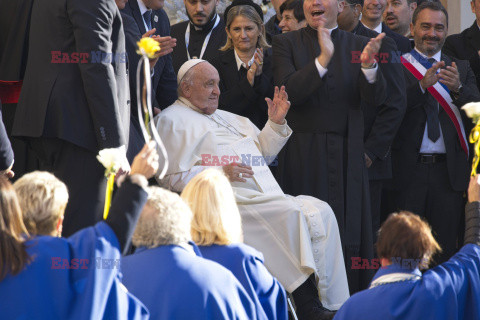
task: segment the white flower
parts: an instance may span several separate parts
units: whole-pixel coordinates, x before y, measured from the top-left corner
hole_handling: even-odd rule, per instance
[[[463,106],[462,108],[465,112],[468,117],[474,119],[475,122],[476,120],[476,119],[480,118],[480,102],[471,102],[473,103],[468,103]]]
[[[106,176],[110,173],[116,173],[120,169],[122,165],[125,160],[125,155],[126,153],[125,146],[122,146],[118,148],[109,148],[101,150],[97,156],[97,160],[106,168]]]

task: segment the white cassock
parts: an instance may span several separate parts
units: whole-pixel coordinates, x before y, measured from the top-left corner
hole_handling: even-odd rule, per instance
[[[265,258],[265,264],[271,273],[280,281],[287,291],[292,292],[304,282],[313,271],[317,274],[319,293],[323,305],[328,309],[337,310],[349,298],[349,292],[342,250],[336,218],[328,203],[309,196],[293,196],[278,194],[268,194],[261,191],[254,175],[245,182],[233,182],[232,184],[241,216],[244,235],[244,242],[262,252]],[[181,98],[172,105],[161,112],[155,119],[156,128],[166,147],[170,164],[165,178],[159,181],[162,186],[180,192],[194,175],[203,170],[215,166],[221,170],[221,163],[215,160],[229,159],[234,152],[232,145],[246,137],[253,139],[256,147],[266,159],[273,159],[285,144],[292,132],[288,125],[278,125],[269,120],[261,132],[249,119],[219,109],[213,115],[204,115],[185,98]]]

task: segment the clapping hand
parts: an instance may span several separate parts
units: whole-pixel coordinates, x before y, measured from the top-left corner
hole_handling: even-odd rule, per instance
[[[324,21],[322,21],[319,25],[318,29],[317,29],[319,45],[320,45],[321,53],[319,57],[317,58],[319,63],[322,67],[327,68],[328,65],[334,53],[334,47],[329,30],[325,28],[324,27]]]
[[[268,116],[270,120],[277,124],[283,124],[287,113],[289,109],[291,104],[288,100],[288,95],[285,90],[285,86],[282,86],[281,89],[275,87],[273,102],[270,98],[265,98],[268,105]]]
[[[150,37],[158,42],[160,46],[160,51],[158,51],[153,59],[150,59],[150,68],[153,69],[159,58],[166,55],[171,53],[176,45],[176,39],[169,36],[163,37],[153,34],[156,32],[156,28],[154,28],[144,33],[146,34],[143,34],[142,38],[146,37]]]
[[[376,38],[372,38],[368,43],[364,49],[360,57],[360,59],[362,63],[362,68],[372,68],[375,62],[374,58],[377,57],[382,43],[383,38],[385,37],[385,33],[380,33]]]
[[[254,62],[250,67],[247,74],[247,79],[252,87],[254,84],[254,80],[255,76],[258,76],[262,74],[263,66],[263,61],[264,57],[263,53],[263,49],[259,48],[257,48],[254,55]]]
[[[442,67],[445,66],[445,62],[441,61],[440,62],[434,63],[431,68],[427,70],[424,77],[420,82],[421,87],[425,90],[431,86],[433,86],[440,78],[440,73],[437,73],[437,70]]]
[[[461,83],[460,80],[460,76],[455,62],[452,62],[452,65],[440,70],[439,75],[439,82],[440,82],[447,86],[449,90],[453,92],[457,92],[459,88]]]

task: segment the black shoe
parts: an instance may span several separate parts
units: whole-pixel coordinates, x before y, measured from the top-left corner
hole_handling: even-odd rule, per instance
[[[311,306],[309,308],[308,305],[305,305],[301,308],[297,308],[297,316],[299,320],[329,320],[333,319],[336,313],[336,311],[332,311],[327,309],[322,306],[309,305]]]
[[[314,274],[312,274],[307,280],[292,293],[293,299],[295,303],[296,307],[296,313],[299,320],[329,320],[334,318],[336,312],[324,308],[319,298]]]

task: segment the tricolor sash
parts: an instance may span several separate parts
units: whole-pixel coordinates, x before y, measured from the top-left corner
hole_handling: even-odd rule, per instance
[[[459,109],[454,105],[450,95],[449,89],[443,84],[438,82],[427,89],[428,91],[442,107],[449,117],[454,125],[456,129],[461,146],[468,158],[469,153],[468,144],[466,135]],[[401,58],[402,63],[412,74],[417,80],[423,79],[426,71],[432,67],[432,65],[429,61],[414,50],[409,53],[404,54]]]

